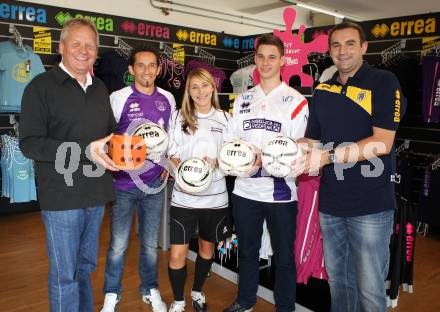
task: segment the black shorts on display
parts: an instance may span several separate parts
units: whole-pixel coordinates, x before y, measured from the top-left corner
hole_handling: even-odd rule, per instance
[[[190,239],[197,235],[204,240],[215,243],[224,240],[232,235],[229,213],[230,215],[229,208],[215,209],[191,209],[171,206],[170,213],[170,243],[178,245],[189,243]]]

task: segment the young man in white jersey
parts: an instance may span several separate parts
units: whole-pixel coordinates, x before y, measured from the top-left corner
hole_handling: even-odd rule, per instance
[[[248,178],[237,178],[232,197],[232,211],[239,242],[239,285],[237,300],[223,312],[238,312],[251,311],[256,301],[256,295],[259,282],[259,253],[264,219],[266,219],[274,254],[276,269],[274,295],[277,312],[295,311],[296,287],[296,274],[294,252],[297,206],[297,195],[294,177],[274,178],[260,168],[256,174]],[[304,135],[307,123],[308,112],[307,101],[302,95],[280,80],[280,70],[285,63],[283,42],[277,37],[269,34],[260,36],[256,45],[255,64],[260,77],[260,83],[237,98],[234,104],[232,123],[230,127],[229,138],[238,138],[246,140],[260,150],[268,140],[280,135],[298,139]],[[258,155],[256,165],[261,166],[261,156]]]

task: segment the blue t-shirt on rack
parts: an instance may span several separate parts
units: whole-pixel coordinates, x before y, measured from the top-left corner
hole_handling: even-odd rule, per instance
[[[21,112],[21,101],[24,89],[29,82],[37,75],[45,71],[43,65],[39,56],[32,52],[32,48],[28,46],[24,46],[24,49],[20,48],[11,42],[3,42],[0,47],[0,91],[1,97],[0,108],[0,112]]]

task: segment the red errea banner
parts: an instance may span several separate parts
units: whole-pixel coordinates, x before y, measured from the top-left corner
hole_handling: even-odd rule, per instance
[[[278,36],[283,41],[285,48],[285,52],[286,64],[282,67],[281,72],[282,80],[289,85],[289,81],[292,76],[299,76],[300,78],[302,87],[312,87],[314,81],[311,76],[303,72],[303,66],[309,64],[308,59],[308,55],[312,53],[324,53],[328,51],[327,35],[320,35],[314,38],[311,42],[305,43],[301,39],[306,27],[302,24],[297,34],[292,34],[292,29],[296,16],[296,11],[292,8],[286,8],[283,13],[283,18],[286,25],[286,30],[284,31],[274,30],[274,35]],[[259,83],[259,75],[255,69],[253,75],[255,84]]]

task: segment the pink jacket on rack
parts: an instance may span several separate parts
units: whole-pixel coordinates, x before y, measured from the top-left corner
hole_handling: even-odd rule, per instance
[[[318,201],[319,193],[320,177],[312,177],[304,175],[298,177],[298,208],[295,249],[295,255],[297,274],[297,282],[307,284],[308,280],[311,276],[315,278],[328,280],[328,276],[325,269],[324,260],[322,236],[319,221]]]

